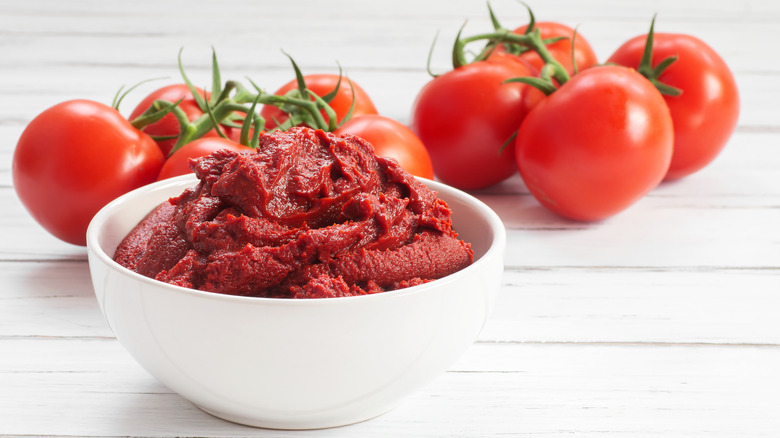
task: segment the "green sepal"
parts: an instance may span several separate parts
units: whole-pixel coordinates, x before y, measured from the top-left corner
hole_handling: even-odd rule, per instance
[[[654,27],[656,16],[655,14],[651,21],[651,25],[647,37],[641,60],[636,70],[649,80],[662,94],[672,96],[680,96],[684,90],[662,83],[659,79],[662,73],[679,58],[675,55],[666,58],[655,67],[652,67],[653,61]]]
[[[480,54],[476,57],[474,61],[480,61],[486,59],[495,49],[498,45],[502,44],[507,53],[517,55],[525,52],[529,50],[529,48],[516,44],[508,44],[500,40],[489,40],[487,44]],[[495,13],[492,8],[491,4],[488,1],[487,5],[489,16],[495,32],[510,31],[500,24]],[[534,29],[535,21],[535,17],[530,7],[525,2],[519,2],[525,6],[529,14],[529,22],[524,33],[527,34]]]
[[[240,140],[241,144],[247,145],[257,150],[259,143],[259,131],[264,127],[265,121],[259,116],[255,112],[256,107],[262,96],[262,93],[258,93],[255,98],[250,108],[247,112],[243,123],[241,127]],[[252,139],[249,138],[249,133],[250,129],[253,124],[256,126],[252,134]]]
[[[119,106],[124,98],[133,90],[142,84],[156,80],[165,79],[165,77],[160,77],[158,78],[152,78],[141,81],[137,83],[123,92],[124,85],[121,86],[114,97],[112,101],[111,107],[118,111],[119,111]]]
[[[332,91],[322,97],[322,98],[325,102],[330,103],[336,96],[337,95],[340,88],[343,75],[342,76],[343,71],[341,65],[337,63],[339,71],[339,78],[335,87]]]
[[[209,101],[209,105],[215,105],[219,100],[222,96],[222,84],[220,71],[217,59],[216,52],[212,46],[212,90],[211,95]]]
[[[291,62],[296,77],[297,85],[297,89],[301,97],[305,99],[309,97],[307,91],[307,89],[303,75],[300,69],[295,61],[292,56],[283,51],[282,51],[284,55],[288,57]]]
[[[453,68],[456,69],[464,65],[468,64],[468,62],[465,58],[464,49],[466,42],[461,39],[461,36],[466,24],[465,21],[457,33],[455,42],[453,46],[452,56],[452,60]]]
[[[196,88],[186,74],[183,65],[181,57],[184,48],[181,48],[178,55],[178,64],[179,70],[183,80],[190,91],[193,97],[201,111],[206,112],[206,108],[207,104],[202,96],[198,92]]]
[[[210,105],[206,105],[206,112],[213,126],[213,128],[221,138],[228,139],[227,135],[223,132],[220,126],[220,123],[215,116],[213,111]],[[215,93],[212,93],[212,97],[213,95]]]
[[[499,155],[504,152],[504,151],[508,145],[509,146],[512,142],[514,142],[517,137],[519,130],[515,130],[509,137],[502,145],[499,149],[497,155]]]
[[[577,75],[579,71],[576,59],[576,51],[575,47],[577,34],[577,30],[575,26],[575,28],[573,31],[571,42],[571,60],[573,68],[573,75]]]
[[[315,93],[310,90],[307,90],[316,103],[318,108],[322,108],[325,112],[328,117],[327,128],[323,130],[332,132],[336,130],[338,126],[337,121],[337,115],[333,108],[319,96]],[[316,112],[319,114],[319,111]],[[354,105],[354,98],[353,103]]]
[[[352,118],[352,117],[356,103],[356,98],[354,86],[353,82],[348,78],[347,79],[350,86],[351,91],[353,98],[349,109],[343,118],[340,122],[338,122],[337,128],[341,126]]]
[[[438,30],[435,35],[431,45],[429,49],[427,58],[426,63],[426,72],[434,79],[440,75],[434,73],[431,69],[431,62],[433,55],[434,48],[438,39],[439,33]]]
[[[490,19],[495,31],[503,30],[505,29],[499,22],[496,15],[493,10],[491,5],[490,2],[487,2],[487,6],[489,14]]]

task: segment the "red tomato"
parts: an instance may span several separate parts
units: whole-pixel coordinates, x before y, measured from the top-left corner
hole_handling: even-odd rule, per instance
[[[683,94],[676,96],[663,96],[671,112],[674,125],[674,154],[665,180],[678,179],[700,170],[716,158],[731,136],[736,126],[739,113],[739,98],[736,82],[732,73],[724,61],[710,46],[693,36],[681,34],[654,33],[653,44],[653,66],[670,56],[677,55],[678,59],[667,68],[657,78],[660,82],[681,89]],[[627,41],[607,61],[638,69],[648,35],[642,35]]]
[[[541,102],[528,114],[519,131],[516,141],[517,165],[528,189],[541,204],[567,218],[586,221],[600,220],[616,214],[631,205],[659,184],[667,170],[672,155],[673,129],[671,117],[660,93],[649,81],[634,70],[621,66],[599,66],[580,72]]]
[[[187,116],[190,122],[200,117],[205,113],[199,107],[190,90],[186,84],[175,84],[166,86],[152,92],[139,103],[128,118],[133,120],[147,110],[155,100],[164,100],[174,103],[182,99],[178,106]],[[179,122],[174,114],[168,114],[156,123],[145,126],[142,130],[151,136],[159,137],[178,136],[180,132]],[[156,140],[165,157],[169,156],[171,151],[177,140],[177,138]],[[229,137],[237,139],[241,129],[234,129],[230,127],[220,126],[221,130]],[[205,99],[209,99],[211,94],[196,87],[198,94]],[[219,137],[219,134],[214,130],[210,130],[203,137]]]
[[[173,177],[187,174],[193,172],[190,168],[190,160],[211,154],[213,152],[220,149],[229,149],[237,152],[248,151],[254,151],[256,150],[248,146],[242,145],[231,140],[219,137],[202,137],[184,145],[176,151],[166,160],[159,173],[156,180],[161,180]]]
[[[566,38],[545,46],[555,60],[562,64],[569,74],[574,74],[574,64],[572,60],[572,51],[578,70],[583,70],[597,64],[597,56],[588,42],[579,32],[574,36],[575,30],[563,24],[554,22],[536,22],[533,29],[539,29],[542,40],[562,37]],[[535,51],[529,50],[517,56],[539,71],[544,66],[544,62]],[[504,45],[498,45],[494,51],[491,57],[506,51]],[[516,34],[525,34],[528,25],[512,30]]]
[[[21,135],[14,153],[12,166],[14,187],[21,201],[36,221],[57,238],[76,245],[85,245],[87,226],[96,212],[111,200],[131,190],[154,181],[164,161],[164,157],[155,143],[149,136],[136,129],[114,109],[101,103],[85,100],[73,100],[64,102],[47,109],[30,122]]]
[[[400,164],[403,169],[416,176],[433,179],[434,175],[431,160],[425,147],[418,137],[407,127],[398,121],[379,115],[365,115],[350,119],[334,132],[337,135],[349,134],[360,137],[372,144],[377,155],[393,158]]]
[[[352,117],[357,117],[368,114],[377,114],[377,109],[365,90],[352,80],[353,93],[347,77],[336,74],[312,74],[303,76],[308,89],[322,97],[332,92],[341,79],[337,94],[329,104],[336,114],[339,124],[348,112],[352,104],[354,95],[354,106]],[[267,105],[262,108],[260,115],[266,120],[266,130],[274,129],[279,124],[284,123],[288,118],[287,114],[277,107],[272,105]],[[298,85],[296,80],[292,80],[277,90],[274,94],[283,95],[292,90],[297,89]],[[322,114],[325,120],[329,120],[323,110]]]
[[[536,71],[522,63],[484,61],[467,64],[434,78],[421,89],[414,103],[411,118],[411,128],[424,144],[432,160],[435,174],[443,182],[464,190],[480,189],[500,182],[516,172],[515,153],[511,145],[500,150],[517,130],[525,116],[535,103],[543,98],[543,94],[530,86],[517,83],[502,83],[505,79],[533,75]]]

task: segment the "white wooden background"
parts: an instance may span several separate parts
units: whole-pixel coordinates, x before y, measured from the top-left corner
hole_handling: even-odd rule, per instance
[[[56,241],[32,221],[15,196],[9,171],[13,148],[26,123],[45,108],[69,98],[87,98],[109,103],[118,86],[161,75],[177,81],[176,54],[183,47],[183,59],[193,80],[209,84],[210,47],[216,48],[226,79],[250,77],[271,91],[293,77],[282,49],[294,56],[306,73],[336,72],[336,61],[372,95],[381,113],[406,122],[415,94],[426,81],[425,59],[434,34],[441,32],[432,68],[447,70],[451,40],[466,18],[468,33],[489,29],[485,1],[410,0],[354,1],[114,1],[1,0],[0,5],[0,293],[0,437],[139,436],[314,436],[318,437],[417,436],[780,437],[780,79],[780,5],[772,0],[712,1],[531,0],[538,19],[577,25],[603,61],[622,41],[647,30],[652,15],[658,12],[657,31],[694,33],[718,50],[736,73],[743,107],[737,131],[721,156],[708,168],[680,182],[663,185],[625,213],[601,223],[588,225],[563,221],[540,208],[516,178],[480,194],[505,220],[509,241],[503,285],[497,307],[479,340],[451,370],[382,417],[352,426],[312,432],[271,431],[235,425],[210,416],[158,383],[130,359],[112,335],[95,305],[84,249]],[[506,27],[526,23],[525,9],[515,0],[492,0]],[[166,81],[145,85],[124,103],[125,115],[147,93]]]

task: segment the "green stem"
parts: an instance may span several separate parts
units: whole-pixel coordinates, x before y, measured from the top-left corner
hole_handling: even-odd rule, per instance
[[[238,83],[235,81],[226,81],[223,88],[215,102],[216,103],[226,100],[230,98],[230,94],[237,88]],[[212,92],[212,96],[214,95]]]
[[[506,29],[495,32],[479,34],[464,38],[461,38],[462,32],[466,23],[459,29],[453,49],[452,58],[453,68],[459,68],[469,63],[466,58],[465,53],[465,47],[470,43],[481,40],[496,41],[503,41],[512,33]]]
[[[147,126],[160,120],[169,113],[173,113],[177,118],[181,125],[182,121],[189,123],[186,113],[177,105],[182,101],[180,100],[174,103],[162,100],[155,100],[146,111],[130,122],[132,126],[140,130]]]
[[[237,109],[230,100],[224,100],[212,108],[208,107],[205,113],[195,120],[189,123],[185,115],[184,119],[179,118],[180,126],[180,134],[178,139],[171,151],[172,154],[184,145],[196,139],[201,137],[214,128],[223,120],[229,117]],[[246,110],[242,107],[242,112]]]
[[[324,104],[323,108],[328,112],[329,107],[320,97],[319,103],[315,97],[315,101],[294,97],[287,95],[282,96],[266,93],[251,80],[249,81],[260,95],[258,102],[264,104],[277,106],[278,107],[287,104],[295,106],[302,109],[311,116],[314,124],[313,128],[317,129],[330,130],[329,123],[325,121],[320,111],[320,105]],[[258,96],[247,92],[242,94],[241,98],[246,100],[238,102],[247,103],[254,101]],[[316,95],[307,89],[306,95],[316,96]]]
[[[454,69],[465,64],[465,59],[464,50],[466,45],[473,42],[482,40],[495,41],[504,41],[525,46],[535,51],[545,63],[552,70],[551,77],[561,85],[569,80],[570,76],[564,67],[556,60],[553,57],[547,49],[538,29],[534,29],[532,32],[522,35],[503,30],[497,32],[480,34],[465,38],[460,38],[460,31],[453,49],[453,57]]]

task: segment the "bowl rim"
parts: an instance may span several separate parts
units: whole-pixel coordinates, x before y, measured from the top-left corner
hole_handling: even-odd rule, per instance
[[[188,174],[151,183],[135,189],[116,198],[99,210],[91,220],[86,232],[86,245],[88,253],[94,256],[108,268],[137,281],[159,287],[174,293],[191,295],[203,299],[212,299],[222,301],[233,301],[246,304],[288,306],[308,306],[343,305],[345,301],[354,302],[390,299],[423,293],[434,284],[439,286],[457,281],[463,276],[487,263],[494,257],[503,258],[506,242],[506,231],[500,218],[489,206],[474,196],[456,188],[437,181],[420,177],[414,177],[439,194],[443,190],[447,192],[447,196],[458,198],[477,210],[487,221],[492,231],[493,239],[484,254],[467,267],[448,275],[424,284],[372,294],[342,297],[297,299],[244,296],[197,290],[167,283],[144,276],[121,265],[105,252],[97,240],[104,223],[129,199],[147,193],[169,189],[172,186],[184,186],[185,182],[199,183],[194,174]],[[89,265],[93,263],[92,257],[89,257]]]

